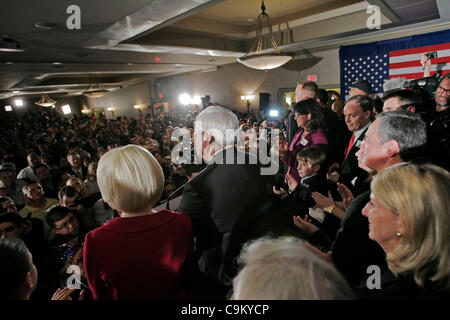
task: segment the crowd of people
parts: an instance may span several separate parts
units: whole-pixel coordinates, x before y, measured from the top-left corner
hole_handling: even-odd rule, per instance
[[[450,159],[449,131],[450,73],[441,78],[433,97],[420,90],[399,89],[385,94],[381,99],[372,95],[370,83],[364,79],[352,84],[349,100],[344,101],[309,81],[296,86],[296,101],[291,111],[276,119],[265,118],[256,112],[239,113],[208,102],[201,110],[180,114],[159,110],[154,114],[108,119],[92,116],[64,118],[52,110],[31,112],[19,119],[2,119],[0,179],[0,296],[4,299],[61,300],[190,299],[419,299],[449,298],[450,290]],[[177,149],[178,145],[187,142],[173,134],[178,128],[190,133],[189,148]],[[182,152],[189,152],[188,162],[178,164]],[[276,172],[267,169],[275,165]],[[174,206],[170,200],[179,199]]]

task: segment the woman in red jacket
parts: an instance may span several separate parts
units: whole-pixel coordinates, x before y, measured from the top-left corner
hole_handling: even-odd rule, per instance
[[[102,226],[86,234],[84,249],[84,262],[86,275],[89,287],[95,299],[182,299],[187,297],[182,285],[188,275],[193,252],[193,235],[191,221],[188,216],[167,210],[156,211],[151,208],[160,199],[164,186],[164,178],[162,168],[150,152],[134,144],[108,151],[100,160],[97,172],[98,185],[104,201],[119,212],[120,216],[111,220]]]

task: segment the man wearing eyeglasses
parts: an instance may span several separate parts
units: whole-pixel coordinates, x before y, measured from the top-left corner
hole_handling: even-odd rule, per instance
[[[52,242],[54,244],[59,244],[71,242],[74,245],[84,241],[84,238],[80,237],[80,224],[77,217],[76,218],[77,213],[71,209],[61,206],[54,206],[47,211],[46,220],[48,224],[57,235]]]
[[[449,107],[450,101],[450,73],[447,73],[443,78],[435,92],[435,96],[436,108],[430,123],[429,136],[429,154],[434,163],[450,171],[450,111]]]

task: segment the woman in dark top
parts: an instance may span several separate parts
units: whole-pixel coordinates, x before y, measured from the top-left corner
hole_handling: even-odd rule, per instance
[[[363,215],[369,219],[369,238],[377,242],[385,252],[388,268],[379,271],[379,279],[376,271],[369,276],[366,283],[362,283],[357,292],[362,299],[448,299],[450,291],[450,201],[449,197],[450,189],[450,175],[446,170],[431,164],[418,165],[414,164],[406,164],[387,169],[377,174],[372,182],[370,201],[363,210]]]

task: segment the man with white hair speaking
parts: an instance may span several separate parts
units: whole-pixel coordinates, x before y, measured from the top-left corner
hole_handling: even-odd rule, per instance
[[[192,220],[196,245],[196,254],[199,269],[202,275],[200,280],[209,298],[224,298],[229,288],[230,281],[235,274],[233,266],[233,258],[239,253],[241,236],[236,237],[236,234],[246,233],[246,228],[251,227],[242,221],[252,221],[252,217],[260,206],[271,197],[272,175],[264,175],[263,167],[255,155],[239,151],[235,146],[234,141],[236,131],[239,127],[238,119],[234,113],[227,109],[219,106],[209,106],[198,115],[195,121],[195,143],[196,155],[208,163],[207,167],[188,183],[185,186],[182,199],[178,210],[189,215]]]

